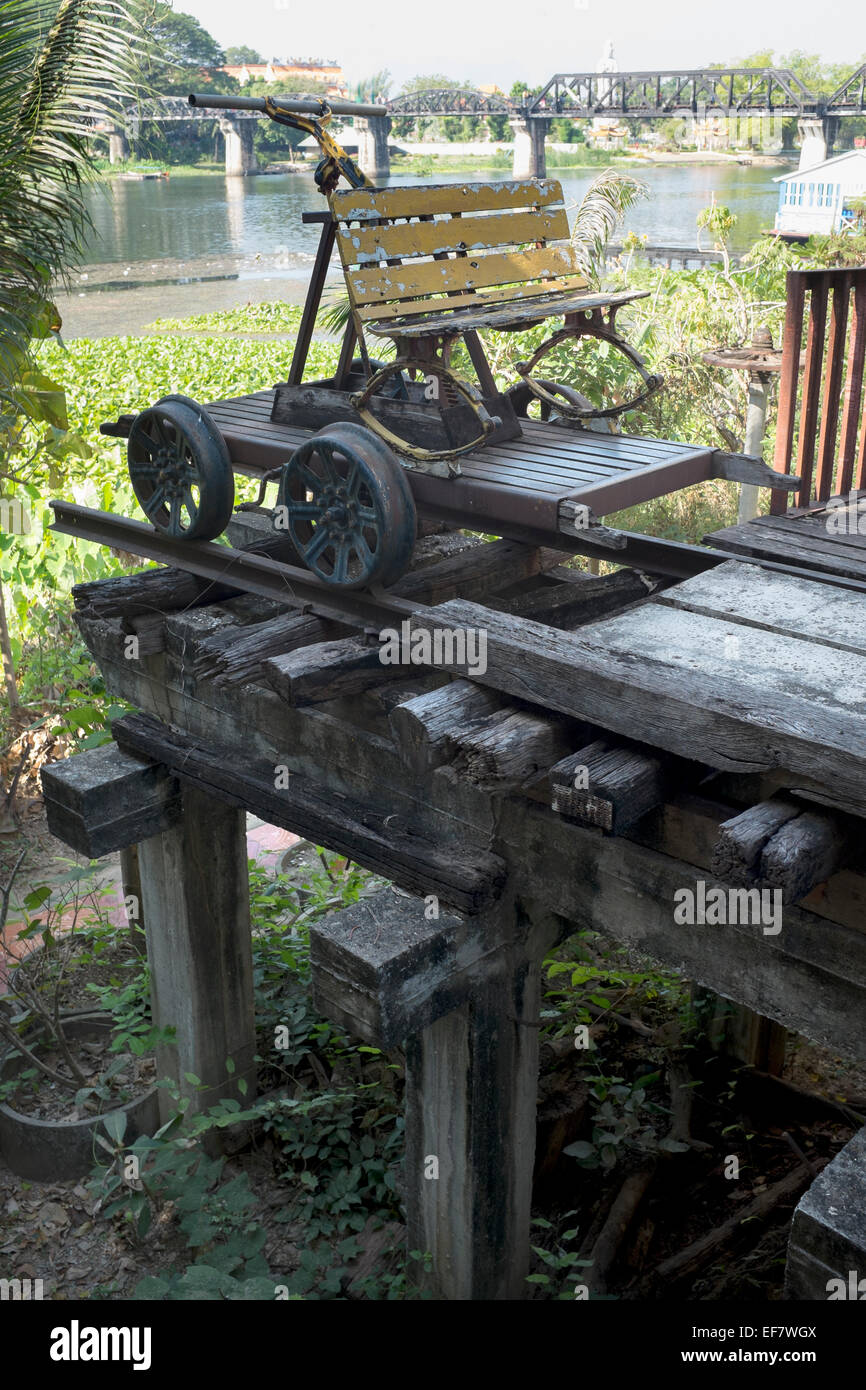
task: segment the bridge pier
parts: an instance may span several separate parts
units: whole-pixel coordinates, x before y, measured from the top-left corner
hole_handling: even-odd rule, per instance
[[[838,128],[838,118],[830,116],[820,117],[811,115],[798,118],[798,132],[801,138],[800,158],[798,168],[801,170],[810,168],[821,163],[831,155]]]
[[[130,148],[126,133],[119,127],[108,132],[108,151],[110,164],[122,162],[129,157]]]
[[[253,143],[254,122],[247,120],[236,120],[226,117],[219,117],[219,126],[225,138],[225,167],[227,176],[243,176],[258,172],[258,165]]]
[[[545,141],[547,121],[536,117],[514,117],[509,119],[509,124],[514,134],[513,178],[546,177]]]
[[[391,129],[391,117],[356,118],[354,120],[354,130],[358,140],[357,162],[362,171],[376,184],[390,176],[389,136]]]

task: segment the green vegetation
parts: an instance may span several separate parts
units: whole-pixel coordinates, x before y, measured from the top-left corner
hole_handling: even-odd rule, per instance
[[[120,104],[135,91],[136,46],[142,34],[135,9],[118,0],[0,0],[0,263],[0,500],[4,516],[12,514],[13,533],[0,533],[0,656],[3,662],[9,717],[18,716],[19,694],[15,674],[15,652],[3,583],[17,559],[14,529],[23,529],[26,503],[39,497],[30,473],[35,460],[52,482],[60,461],[86,458],[87,448],[79,432],[70,429],[64,389],[37,360],[34,345],[57,334],[60,319],[49,296],[51,284],[65,279],[78,254],[89,222],[83,192],[96,171],[86,142],[94,115],[113,124]]]
[[[168,333],[203,332],[213,335],[236,332],[295,332],[299,327],[302,310],[300,306],[275,301],[253,304],[237,308],[190,316],[183,319],[159,318],[152,325],[153,331]]]

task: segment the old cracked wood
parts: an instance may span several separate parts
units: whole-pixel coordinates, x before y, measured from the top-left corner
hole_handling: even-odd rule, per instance
[[[714,613],[707,595],[725,596],[729,566],[680,585],[674,606],[663,595],[622,616],[605,619],[582,631],[567,633],[458,600],[413,616],[410,631],[431,633],[431,659],[438,651],[433,634],[471,629],[486,634],[487,669],[474,677],[485,685],[716,768],[743,771],[778,768],[799,772],[814,782],[826,799],[856,814],[866,814],[866,657],[857,648],[858,636],[830,646],[822,638],[820,620],[803,618],[804,630],[794,633],[787,615],[791,598],[781,581],[772,622],[766,613],[760,625],[747,605],[742,624],[736,612]],[[443,643],[436,664],[464,675],[459,659],[449,660]],[[766,596],[768,576],[753,570],[755,593]],[[866,600],[849,595],[851,609],[866,621]],[[733,561],[731,567],[741,585],[751,583]],[[692,584],[700,596],[693,609],[688,606]]]

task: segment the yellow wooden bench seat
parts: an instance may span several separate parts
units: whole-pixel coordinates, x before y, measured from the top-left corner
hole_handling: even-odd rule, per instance
[[[620,340],[613,324],[618,307],[643,294],[629,291],[615,295],[592,293],[572,242],[560,182],[548,179],[525,179],[382,189],[366,188],[332,191],[329,202],[351,307],[352,324],[365,366],[370,367],[364,334],[389,337],[397,343],[397,358],[368,375],[366,387],[351,400],[365,424],[375,424],[367,406],[386,380],[406,369],[439,377],[438,392],[454,402],[455,392],[474,408],[483,433],[447,452],[452,455],[472,449],[495,429],[501,439],[520,433],[510,396],[506,402],[512,418],[502,421],[502,400],[477,332],[484,329],[517,330],[563,315],[566,324],[534,352],[529,362],[515,364],[526,389],[562,416],[614,415],[633,407],[642,397],[602,410],[569,388],[533,379],[532,367],[561,340],[591,335],[614,343],[632,361],[648,386],[644,395],[657,386],[637,353]],[[450,350],[456,339],[463,339],[481,388],[481,395],[450,368]],[[380,435],[418,461],[434,457],[431,452],[416,449],[378,425]]]
[[[488,313],[517,299],[510,322],[523,324],[579,308],[580,291],[587,286],[570,239],[561,186],[556,180],[535,179],[374,190],[345,190],[331,194],[330,205],[337,227],[336,238],[356,322],[381,336],[432,336],[486,326]]]

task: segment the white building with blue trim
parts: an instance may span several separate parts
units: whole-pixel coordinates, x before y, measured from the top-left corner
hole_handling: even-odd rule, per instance
[[[855,223],[856,216],[850,205],[851,201],[866,196],[866,149],[855,149],[826,160],[810,168],[779,176],[774,181],[780,185],[779,207],[775,219],[775,230],[783,235],[806,237],[813,234],[828,234]]]

